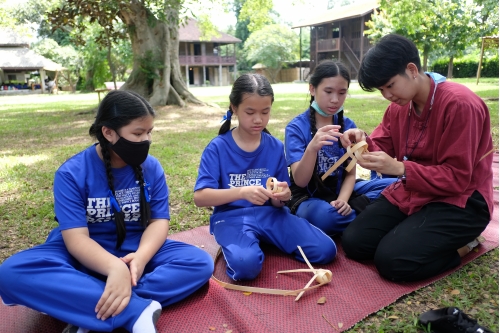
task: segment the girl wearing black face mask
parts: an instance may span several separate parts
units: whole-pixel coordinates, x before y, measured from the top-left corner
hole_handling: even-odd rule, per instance
[[[213,261],[206,252],[193,246],[167,239],[169,218],[168,191],[163,170],[158,160],[148,154],[155,113],[146,100],[133,92],[112,91],[103,99],[89,132],[98,142],[65,162],[56,173],[54,183],[55,212],[59,227],[53,230],[45,243],[12,256],[0,266],[0,296],[5,304],[21,304],[70,323],[65,332],[111,331],[121,326],[133,333],[156,332],[155,325],[163,307],[183,299],[207,282],[213,271]]]

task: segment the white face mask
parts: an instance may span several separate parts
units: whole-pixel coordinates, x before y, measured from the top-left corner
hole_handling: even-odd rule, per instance
[[[328,117],[332,115],[330,115],[321,110],[321,109],[317,103],[316,100],[314,100],[311,105],[312,109],[313,107],[317,113],[324,117]],[[343,105],[333,114],[335,115],[344,110]]]

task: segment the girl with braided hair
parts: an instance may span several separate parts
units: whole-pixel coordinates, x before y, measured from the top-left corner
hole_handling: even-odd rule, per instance
[[[21,304],[71,324],[63,332],[84,333],[90,330],[109,332],[122,327],[133,333],[153,333],[162,308],[180,300],[197,290],[208,281],[213,271],[213,261],[206,252],[193,246],[167,239],[169,222],[168,190],[163,170],[158,160],[148,154],[155,113],[146,100],[136,93],[120,90],[109,92],[101,103],[89,132],[98,142],[66,161],[56,172],[54,183],[54,209],[59,226],[52,231],[45,243],[13,255],[0,266],[0,295],[5,304]]]
[[[272,244],[285,253],[292,254],[297,260],[304,261],[297,245],[301,247],[310,262],[325,264],[331,262],[336,254],[336,244],[326,234],[303,219],[293,215],[284,204],[290,199],[289,178],[283,151],[283,143],[269,134],[266,128],[269,120],[274,96],[270,83],[264,76],[257,74],[246,74],[241,76],[234,82],[230,96],[230,106],[218,135],[208,144],[202,155],[194,195],[195,205],[202,207],[215,207],[210,220],[210,231],[221,248],[227,264],[226,274],[234,280],[250,280],[256,278],[262,269],[264,254],[260,247],[260,242]],[[276,179],[279,192],[274,192],[265,187],[269,177]],[[231,119],[234,116],[238,118],[238,126],[231,129]]]
[[[347,226],[366,205],[379,196],[381,191],[395,180],[394,178],[376,179],[368,181],[364,180],[356,180],[356,168],[352,168],[350,172],[346,172],[347,161],[330,175],[323,182],[320,177],[341,158],[347,152],[337,139],[345,130],[356,127],[355,123],[350,119],[344,116],[343,106],[348,90],[350,82],[350,76],[346,67],[340,62],[328,60],[319,64],[310,78],[309,90],[311,95],[310,106],[308,110],[296,117],[285,128],[285,152],[287,163],[290,168],[293,198],[288,204],[292,212],[308,221],[330,235],[341,233]]]

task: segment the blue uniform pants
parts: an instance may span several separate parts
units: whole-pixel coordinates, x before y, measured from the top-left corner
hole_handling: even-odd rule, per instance
[[[350,214],[343,216],[337,212],[337,209],[330,204],[330,203],[318,198],[309,198],[309,199],[300,204],[296,212],[297,216],[304,218],[317,227],[324,231],[326,234],[331,235],[342,233],[346,228],[356,217],[356,212],[353,210]],[[378,198],[380,194],[386,187],[394,182],[397,178],[385,178],[383,179],[378,179],[359,181],[354,185],[354,192],[359,195],[364,194],[372,201]]]
[[[117,316],[108,318],[104,321],[97,319],[94,309],[104,290],[105,284],[105,277],[87,270],[68,252],[60,234],[47,242],[14,255],[0,265],[0,295],[4,303],[10,305],[23,305],[49,315],[62,321],[91,330],[109,332],[121,326],[131,332],[134,324],[145,308],[155,299],[165,307],[186,297],[198,289],[209,280],[213,272],[213,261],[209,254],[199,248],[180,242],[168,239],[146,266],[143,274],[136,287],[133,287],[130,301],[126,308]],[[123,256],[128,253],[113,253],[118,256]]]
[[[331,262],[336,254],[336,246],[332,239],[319,229],[313,226],[306,220],[291,214],[287,207],[279,208],[268,206],[256,206],[252,207],[237,209],[216,214],[211,216],[211,230],[217,242],[221,246],[227,265],[226,273],[234,280],[252,280],[260,273],[264,259],[264,255],[259,245],[260,240],[274,245],[282,251],[289,254],[293,254],[297,260],[304,261],[297,246],[301,246],[308,260],[313,263],[325,264]]]

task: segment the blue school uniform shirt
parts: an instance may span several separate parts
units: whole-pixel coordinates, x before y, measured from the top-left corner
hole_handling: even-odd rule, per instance
[[[286,161],[288,166],[301,160],[308,145],[312,139],[311,130],[311,126],[309,117],[310,113],[309,109],[291,120],[285,130],[285,151]],[[319,174],[323,174],[341,158],[345,154],[346,150],[340,147],[338,142],[334,142],[331,146],[324,145],[318,152],[318,164],[316,172]],[[344,116],[344,131],[356,127],[355,123],[350,119]],[[338,116],[334,114],[334,124],[338,124]],[[332,173],[330,177],[334,176],[342,169],[339,167],[337,172]]]
[[[254,152],[247,152],[238,147],[232,136],[232,130],[214,138],[207,146],[202,154],[197,179],[194,190],[197,191],[205,188],[222,189],[228,189],[234,187],[239,187],[256,185],[265,187],[268,177],[275,177],[278,181],[290,183],[288,172],[285,161],[283,143],[269,134],[262,132],[260,145]],[[247,200],[238,200],[214,208],[214,214],[229,210],[255,206]],[[268,200],[264,205],[271,205]]]
[[[67,160],[56,172],[54,182],[54,206],[56,218],[59,224],[58,230],[63,230],[81,227],[87,227],[89,231],[89,236],[105,248],[114,248],[116,244],[116,227],[114,221],[108,193],[109,189],[104,162],[98,156],[95,144]],[[128,165],[122,168],[113,168],[112,173],[114,178],[115,196],[124,213],[127,235],[121,249],[128,248],[128,244],[133,248],[137,246],[144,229],[141,225],[140,216],[140,189],[133,168]],[[148,155],[142,166],[144,179],[149,185],[147,187],[150,197],[151,219],[170,219],[168,199],[168,187],[166,183],[163,169],[157,159]]]

